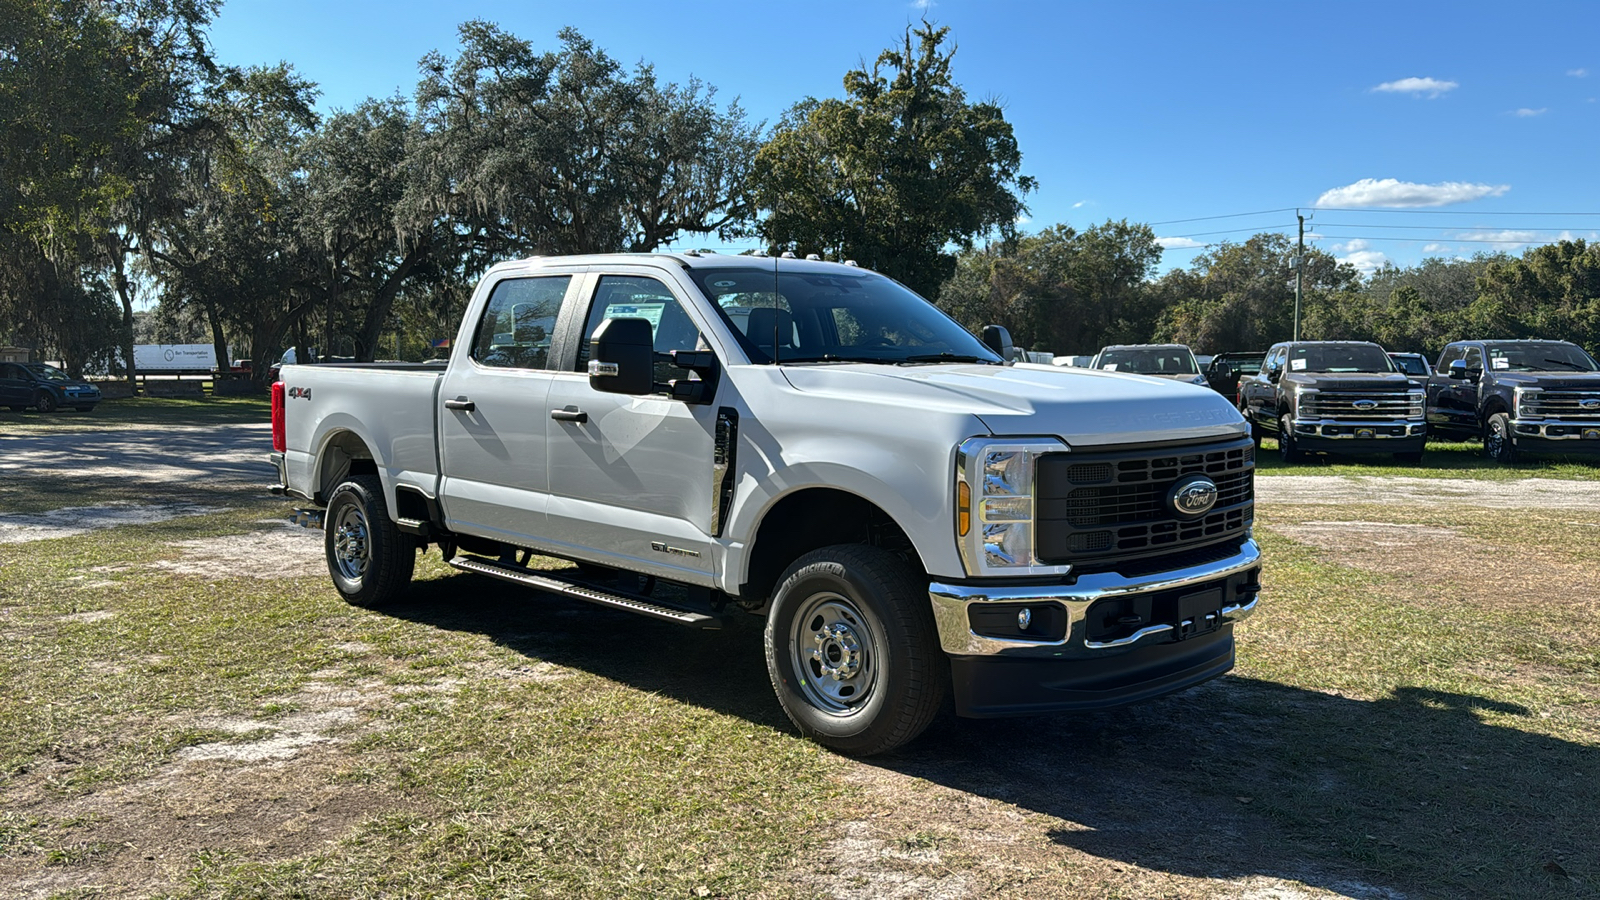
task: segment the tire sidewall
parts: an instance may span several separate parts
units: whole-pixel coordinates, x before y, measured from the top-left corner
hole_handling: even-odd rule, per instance
[[[414,556],[403,543],[389,520],[380,482],[373,476],[357,476],[339,484],[329,499],[324,521],[325,563],[334,586],[346,601],[356,606],[375,607],[391,601],[410,579]],[[358,505],[365,519],[367,536],[367,566],[360,580],[345,578],[334,561],[336,524],[342,511],[351,505]]]
[[[1498,463],[1507,464],[1515,460],[1515,448],[1509,423],[1509,415],[1503,412],[1499,412],[1490,416],[1485,428],[1485,456]],[[1494,446],[1498,424],[1500,432],[1499,450],[1495,453]]]
[[[1293,462],[1297,460],[1298,453],[1292,431],[1292,422],[1286,414],[1279,418],[1279,433],[1278,438],[1280,459],[1284,462]]]
[[[36,399],[36,408],[42,413],[50,413],[60,408],[54,395],[48,390],[41,390]]]

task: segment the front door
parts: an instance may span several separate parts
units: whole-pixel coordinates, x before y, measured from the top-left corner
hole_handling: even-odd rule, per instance
[[[31,384],[22,380],[20,367],[11,363],[0,363],[0,405],[8,405],[19,406],[32,404],[31,389]]]
[[[590,337],[606,318],[637,317],[651,321],[657,354],[705,347],[698,327],[671,285],[650,274],[616,274],[597,277],[573,371],[554,375],[548,399],[549,504],[547,533],[557,552],[690,583],[711,584],[711,521],[716,498],[713,486],[713,450],[718,406],[714,403],[692,405],[670,399],[663,392],[642,397],[593,391],[586,376]],[[668,380],[690,376],[661,358],[654,377],[663,391]]]
[[[562,274],[505,278],[488,287],[490,291],[468,345],[454,350],[466,357],[453,360],[440,388],[438,417],[443,476],[440,489],[442,511],[451,530],[527,546],[544,531],[548,484],[545,424],[548,414],[546,399],[553,376],[551,345],[563,300],[580,276]]]

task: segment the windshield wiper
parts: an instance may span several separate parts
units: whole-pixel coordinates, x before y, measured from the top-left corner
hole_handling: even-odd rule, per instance
[[[1542,362],[1566,366],[1573,370],[1582,371],[1591,371],[1585,367],[1569,361],[1563,360],[1546,358]]]
[[[938,354],[928,354],[908,356],[894,362],[901,363],[938,363],[942,362],[957,363],[980,363],[993,365],[998,363],[992,359],[970,355],[954,354],[946,352]]]
[[[856,356],[829,354],[791,357],[781,355],[778,360],[779,364],[800,363],[889,363],[898,361],[871,356]]]

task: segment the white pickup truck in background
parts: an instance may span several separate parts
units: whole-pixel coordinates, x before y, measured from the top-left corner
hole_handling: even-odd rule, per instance
[[[691,627],[713,627],[737,611],[764,615],[767,667],[781,705],[802,733],[842,753],[881,753],[917,737],[951,696],[956,714],[979,717],[1107,707],[1175,692],[1227,672],[1234,663],[1233,625],[1256,608],[1261,562],[1252,536],[1254,449],[1242,416],[1213,390],[1113,372],[1010,363],[1002,328],[977,338],[899,283],[846,263],[689,253],[527,259],[495,266],[474,292],[447,364],[286,366],[272,392],[277,491],[312,503],[298,518],[323,527],[331,579],[349,602],[378,607],[405,592],[418,551],[435,544],[454,567]],[[574,561],[577,567],[530,568],[534,554]]]

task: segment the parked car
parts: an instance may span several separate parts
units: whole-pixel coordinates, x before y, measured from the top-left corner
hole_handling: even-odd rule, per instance
[[[1410,376],[1420,376],[1426,378],[1432,374],[1432,368],[1427,358],[1422,353],[1400,352],[1389,352],[1388,356],[1393,360],[1399,370]]]
[[[1193,384],[1206,384],[1191,348],[1181,344],[1145,344],[1141,345],[1110,345],[1102,348],[1092,361],[1090,368],[1153,376]]]
[[[1266,355],[1264,351],[1228,351],[1212,357],[1203,369],[1207,384],[1214,390],[1234,401],[1236,406],[1240,405],[1239,388],[1242,379],[1259,373],[1262,362]]]
[[[808,260],[663,253],[536,258],[494,266],[472,296],[445,369],[420,365],[286,366],[271,395],[276,491],[305,501],[295,518],[322,526],[332,585],[352,604],[377,607],[404,596],[419,549],[435,544],[454,568],[691,628],[709,628],[742,613],[764,616],[767,671],[780,705],[803,734],[846,754],[883,753],[916,737],[950,697],[957,715],[991,717],[1124,705],[1181,690],[1226,673],[1234,665],[1234,625],[1256,609],[1261,555],[1252,537],[1254,452],[1243,417],[1217,394],[1150,378],[1007,361],[1005,329],[989,326],[981,340],[898,282],[854,266]],[[575,560],[580,568],[531,568],[531,554]]]
[[[1374,342],[1284,342],[1270,347],[1260,373],[1241,382],[1245,411],[1258,441],[1264,436],[1277,437],[1281,459],[1293,463],[1308,453],[1349,454],[1392,453],[1398,461],[1420,462],[1426,441],[1425,396],[1423,385],[1400,372],[1386,352]]]
[[[1440,356],[1437,372],[1427,381],[1427,417],[1431,431],[1442,436],[1464,440],[1482,440],[1486,457],[1509,464],[1522,454],[1600,455],[1600,364],[1580,347],[1564,341],[1508,340],[1504,341],[1460,341],[1447,345]]]
[[[0,363],[0,404],[18,412],[32,406],[42,413],[52,412],[62,407],[71,407],[81,412],[91,412],[102,398],[101,391],[90,383],[73,378],[57,367],[39,363]]]

